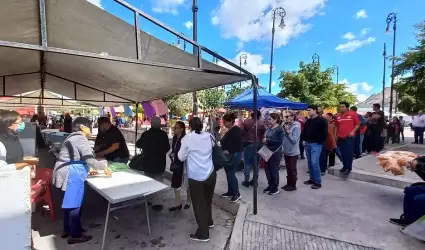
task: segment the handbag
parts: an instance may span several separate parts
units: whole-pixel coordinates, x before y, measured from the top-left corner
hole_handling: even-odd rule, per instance
[[[128,164],[130,168],[139,171],[144,171],[144,156],[143,152],[140,152],[140,153],[136,155],[130,160],[129,164]]]
[[[170,171],[173,172],[181,168],[183,168],[177,164],[173,161],[172,161],[170,165]]]
[[[211,135],[212,147],[212,159],[214,167],[214,170],[217,171],[229,165],[230,163],[229,159],[228,158],[222,151],[220,147]]]
[[[265,145],[263,145],[258,152],[259,155],[263,158],[265,162],[268,162],[269,160],[272,156],[275,153],[282,147],[283,143],[274,151],[272,151]],[[266,133],[267,135],[267,130]]]

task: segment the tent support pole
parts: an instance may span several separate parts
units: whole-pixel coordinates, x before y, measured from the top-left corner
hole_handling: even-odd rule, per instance
[[[134,151],[134,156],[138,155],[137,154],[137,150],[136,143],[138,139],[138,117],[139,119],[138,114],[138,109],[140,102],[137,102],[136,105],[135,113],[136,117],[135,122],[135,134],[134,149],[135,153]]]
[[[138,12],[134,11],[135,31],[136,45],[136,49],[137,59],[140,60],[141,60],[142,56],[141,55],[141,45],[140,26],[140,22],[139,17],[140,17]]]
[[[254,182],[253,193],[253,214],[256,215],[257,213],[257,199],[258,179],[258,165],[257,154],[254,154],[254,166],[253,170],[254,170],[253,178]],[[251,74],[253,93],[253,112],[254,124],[258,123],[257,122],[257,111],[258,109],[257,105],[258,89],[257,80],[256,76],[252,75]],[[257,136],[258,130],[257,127],[255,131],[256,135],[254,141],[254,149],[256,150],[258,147]]]
[[[3,76],[2,78],[2,82],[3,84],[2,89],[3,93],[2,94],[3,96],[6,95],[6,76]]]

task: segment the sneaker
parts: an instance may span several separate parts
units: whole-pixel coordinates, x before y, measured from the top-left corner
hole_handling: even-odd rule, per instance
[[[86,235],[82,235],[81,237],[77,238],[69,237],[68,240],[68,244],[74,244],[83,243],[91,240],[92,238],[92,236]]]
[[[348,176],[351,172],[351,170],[348,170],[348,169],[344,172],[342,173],[346,176]]]
[[[201,238],[199,237],[195,234],[190,234],[190,239],[194,241],[205,242],[209,242],[210,239],[208,238]]]
[[[307,180],[309,181],[305,181],[304,184],[307,185],[313,185],[314,183],[314,181],[312,180]]]
[[[249,185],[252,186],[254,186],[254,180],[250,180],[252,181],[249,181]],[[257,182],[257,187],[258,185],[258,180]]]
[[[267,187],[267,188],[263,190],[263,193],[266,193],[271,191],[271,187]]]
[[[397,225],[402,226],[404,227],[408,225],[408,223],[402,218],[399,219],[395,218],[390,218],[390,223],[396,224]]]
[[[326,174],[326,172],[321,172],[321,176],[325,176]]]
[[[242,196],[240,195],[235,195],[231,198],[230,202],[233,203],[234,203],[240,200]]]
[[[294,186],[285,186],[287,187],[283,187],[281,188],[285,191],[289,191],[288,192],[297,190],[298,189]]]
[[[211,229],[212,227],[213,229],[215,225],[213,224],[211,224],[207,226]]]
[[[269,194],[270,195],[276,195],[280,193],[280,192],[277,188],[275,189],[270,191]]]
[[[248,187],[250,186],[250,182],[246,181],[243,181],[242,184],[243,186]]]
[[[287,184],[283,186],[280,188],[285,190],[289,185]]]
[[[313,189],[320,189],[322,186],[323,185],[315,183],[310,187]]]
[[[225,193],[220,196],[223,198],[230,198],[234,196],[228,192]]]
[[[343,173],[347,171],[347,168],[344,167],[340,169],[340,173]]]

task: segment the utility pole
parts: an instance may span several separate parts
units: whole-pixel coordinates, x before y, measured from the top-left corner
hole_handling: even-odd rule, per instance
[[[387,58],[386,49],[386,43],[384,43],[384,47],[383,56],[382,54],[384,62],[383,63],[383,73],[382,90],[382,100],[381,109],[384,110],[385,98],[385,94],[386,76],[386,56]]]
[[[193,41],[197,42],[197,13],[198,11],[197,0],[193,0],[192,13],[193,11]],[[197,94],[195,90],[192,94],[193,98],[193,116],[197,115],[198,111],[197,98]],[[198,54],[198,48],[197,46],[193,46],[193,54],[197,56]]]

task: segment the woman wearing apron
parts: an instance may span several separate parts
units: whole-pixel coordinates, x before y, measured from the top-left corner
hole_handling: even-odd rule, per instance
[[[64,230],[61,238],[68,238],[68,244],[82,243],[90,240],[92,237],[88,235],[84,235],[84,230],[81,224],[81,207],[84,196],[84,191],[85,183],[88,173],[92,175],[97,174],[97,170],[103,169],[106,175],[110,177],[111,173],[103,161],[98,161],[95,159],[94,152],[89,143],[87,137],[91,135],[90,127],[91,123],[88,119],[82,118],[76,118],[73,124],[73,133],[67,137],[63,143],[54,169],[53,178],[53,184],[64,192],[64,196],[62,204],[62,208],[64,213]]]

